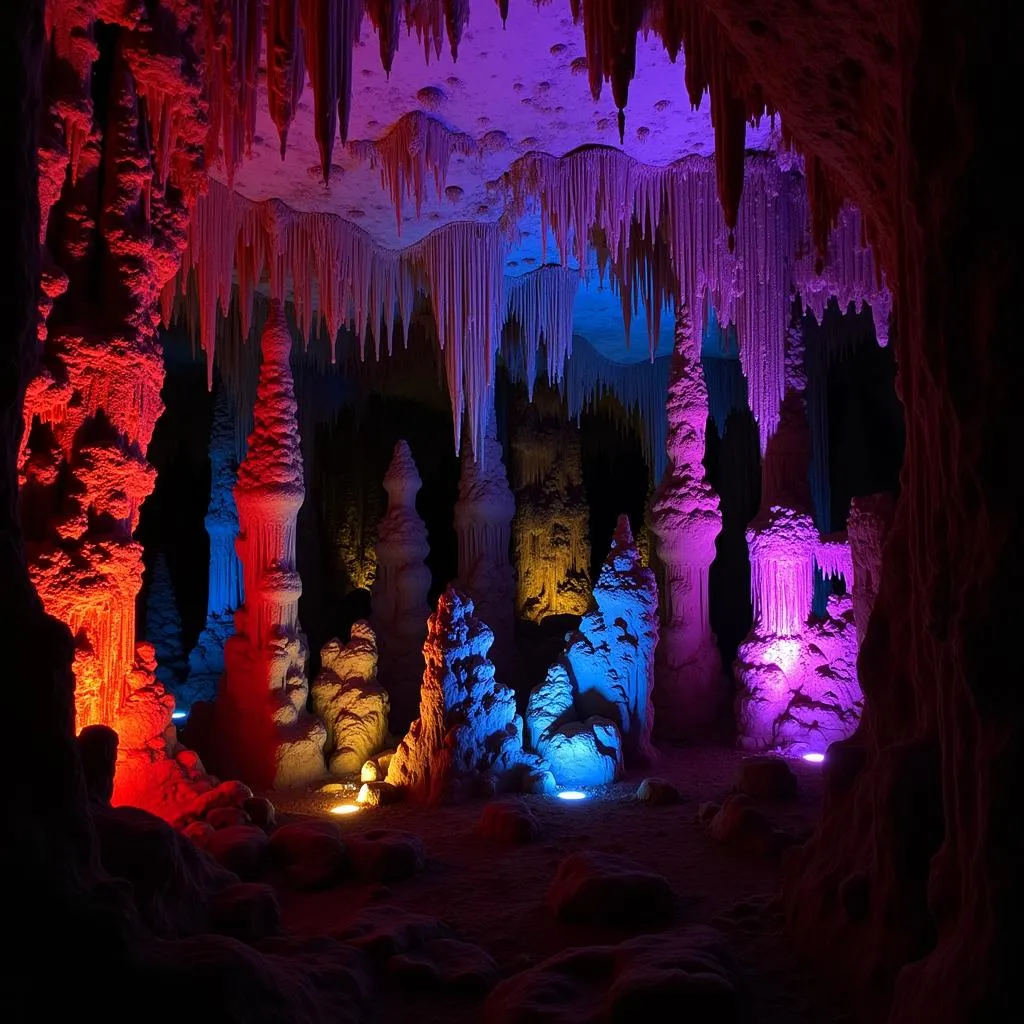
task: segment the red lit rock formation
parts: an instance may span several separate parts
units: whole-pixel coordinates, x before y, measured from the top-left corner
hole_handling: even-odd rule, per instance
[[[296,517],[304,499],[303,469],[290,364],[291,334],[281,306],[272,301],[261,341],[262,355],[252,431],[234,490],[239,520],[237,547],[244,575],[244,602],[236,614],[236,634],[225,643],[226,669],[215,711],[215,742],[219,769],[259,786],[292,786],[315,779],[326,772],[323,751],[327,735],[323,722],[306,712],[309,685],[306,677],[307,643],[297,618],[301,581],[295,567]]]
[[[890,494],[877,494],[852,500],[847,526],[852,563],[853,587],[853,606],[859,644],[863,642],[877,594],[882,564],[884,544],[892,525],[895,508],[895,504]]]
[[[721,660],[709,619],[708,574],[716,553],[715,540],[721,529],[719,501],[706,478],[703,463],[708,414],[708,398],[700,363],[700,346],[692,328],[691,311],[679,307],[676,313],[676,336],[668,393],[667,470],[651,502],[650,522],[664,574],[661,635],[655,654],[655,700],[658,733],[673,738],[697,736],[715,724],[723,711]]]
[[[199,10],[183,4],[156,5],[150,20],[140,22],[140,12],[97,3],[51,3],[46,105],[40,149],[39,197],[50,264],[42,310],[50,313],[43,364],[26,400],[22,470],[23,498],[32,577],[47,610],[68,624],[75,636],[76,718],[78,727],[102,722],[120,734],[114,798],[174,816],[173,802],[191,799],[193,786],[205,786],[196,756],[181,754],[170,718],[173,703],[153,677],[152,648],[136,650],[135,603],[141,584],[141,548],[132,539],[141,505],[152,489],[155,475],[144,456],[162,407],[163,364],[156,336],[161,290],[174,275],[186,238],[189,210],[202,183],[202,145],[205,112],[194,49]],[[118,27],[100,50],[92,22],[99,16]],[[92,90],[109,76],[109,94],[95,105]],[[94,78],[93,64],[102,58],[105,75]]]

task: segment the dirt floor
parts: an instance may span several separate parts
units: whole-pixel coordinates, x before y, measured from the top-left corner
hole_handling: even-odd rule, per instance
[[[419,834],[426,846],[427,868],[414,877],[389,886],[352,884],[323,892],[281,891],[280,896],[284,929],[299,935],[343,928],[370,905],[437,917],[451,925],[458,937],[482,946],[497,962],[504,979],[564,949],[620,941],[637,933],[562,924],[546,905],[546,894],[560,862],[571,852],[591,850],[622,854],[667,877],[677,895],[673,925],[709,923],[724,933],[742,965],[743,1019],[769,1024],[847,1021],[830,992],[823,992],[797,968],[780,930],[780,914],[773,900],[780,874],[780,857],[747,853],[715,842],[695,817],[703,801],[721,802],[731,788],[742,754],[722,748],[662,750],[657,765],[573,803],[550,796],[524,796],[543,828],[535,841],[517,846],[486,840],[474,835],[485,801],[429,809],[407,805],[367,808],[346,816],[331,815],[331,807],[354,798],[355,793],[304,791],[269,793],[282,822],[306,816],[328,817],[351,835],[382,827]],[[393,989],[377,1002],[378,1021],[456,1024],[481,1020],[481,999],[446,994],[416,995]],[[801,793],[792,801],[761,800],[757,805],[777,827],[802,838],[812,829],[819,812],[821,790],[820,767],[794,760]],[[634,800],[637,784],[648,775],[673,782],[683,794],[682,803],[654,807]]]

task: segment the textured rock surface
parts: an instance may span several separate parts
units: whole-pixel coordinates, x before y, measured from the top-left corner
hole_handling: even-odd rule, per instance
[[[512,410],[510,423],[515,505],[512,533],[516,579],[516,617],[538,623],[553,615],[585,615],[591,601],[589,522],[589,509],[584,488],[582,461],[578,425],[568,422],[561,396],[545,386],[537,386],[529,403],[520,395]]]
[[[537,838],[541,831],[540,823],[527,804],[521,800],[499,800],[485,805],[475,832],[483,838],[511,844],[525,843]]]
[[[666,780],[657,778],[647,778],[642,781],[637,790],[635,796],[638,801],[654,805],[672,805],[681,802],[682,795],[676,786]]]
[[[348,871],[349,863],[347,849],[338,829],[331,821],[309,820],[279,826],[271,835],[268,853],[270,863],[279,869],[285,882],[298,889],[313,890],[326,888],[341,881]]]
[[[494,641],[490,656],[500,677],[508,683],[518,677],[519,659],[514,639],[515,619],[515,573],[510,560],[511,525],[515,512],[515,501],[508,482],[492,402],[488,410],[483,444],[478,450],[468,443],[469,435],[462,447],[462,459],[458,498],[454,508],[454,525],[458,541],[458,587],[472,599],[476,613],[491,629]]]
[[[711,928],[695,927],[652,935],[644,935],[616,945],[572,948],[502,982],[490,995],[484,1009],[484,1019],[495,1024],[525,1024],[530,1021],[566,1024],[585,1021],[636,1021],[648,1019],[670,1006],[680,1019],[698,1021],[732,1021],[738,1010],[735,961],[723,937]]]
[[[290,364],[291,337],[282,307],[273,303],[261,338],[262,356],[253,427],[234,491],[239,517],[238,553],[243,567],[245,602],[236,613],[236,633],[226,644],[226,671],[215,708],[216,733],[211,737],[220,773],[240,776],[256,785],[284,787],[310,782],[324,774],[324,723],[307,713],[308,684],[305,673],[308,650],[297,616],[302,584],[295,566],[295,522],[304,497],[302,461]]]
[[[166,690],[177,697],[177,691],[185,676],[186,666],[181,634],[182,624],[173,583],[165,556],[160,552],[154,561],[146,596],[145,620],[146,624],[146,640],[153,645],[157,664],[156,677]]]
[[[668,395],[667,469],[651,501],[649,519],[662,569],[661,631],[656,653],[654,701],[659,733],[672,739],[691,738],[709,733],[727,709],[728,696],[723,684],[720,653],[709,620],[709,571],[716,554],[715,542],[723,524],[718,499],[707,480],[703,463],[709,402],[700,363],[700,331],[692,324],[693,311],[677,308],[675,346],[673,352]]]
[[[644,928],[666,924],[674,914],[675,895],[667,879],[624,856],[597,852],[578,852],[570,855],[561,862],[548,892],[548,904],[558,917],[567,921],[622,927]]]
[[[372,592],[373,602],[372,620],[379,634],[380,681],[389,694],[395,728],[405,728],[416,715],[420,679],[422,671],[422,649],[430,610],[427,597],[432,575],[423,560],[430,554],[426,528],[416,511],[416,496],[423,485],[407,442],[398,441],[383,482],[388,498],[387,513],[379,524],[375,548],[378,569]]]
[[[641,564],[626,516],[620,516],[610,550],[593,591],[597,608],[582,618],[578,631],[570,635],[565,653],[548,671],[546,680],[531,693],[526,713],[528,742],[546,760],[561,785],[599,785],[618,777],[623,762],[644,763],[651,755],[650,737],[653,724],[652,692],[655,648],[658,639],[657,590],[653,573]]]
[[[411,877],[423,868],[425,863],[425,851],[422,839],[413,833],[386,829],[376,829],[362,834],[349,836],[347,842],[348,857],[352,869],[357,876],[365,880],[388,883]]]
[[[490,628],[474,615],[474,604],[468,596],[450,587],[439,598],[436,612],[430,616],[424,649],[425,667],[420,702],[420,714],[398,747],[388,766],[387,783],[404,789],[412,799],[433,803],[462,796],[474,772],[485,771],[505,778],[537,761],[522,751],[522,720],[517,713],[514,693],[495,678],[495,669],[487,656],[494,638]]]
[[[359,773],[365,762],[385,746],[388,734],[389,696],[377,682],[377,637],[369,623],[360,620],[353,624],[349,642],[343,646],[336,638],[328,642],[321,650],[321,670],[311,688],[311,700],[314,713],[323,721],[327,731],[325,750],[329,769],[333,774],[343,775]]]

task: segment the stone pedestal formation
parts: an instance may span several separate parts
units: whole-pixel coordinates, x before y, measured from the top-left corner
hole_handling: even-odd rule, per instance
[[[621,515],[609,551],[594,589],[595,609],[584,616],[559,661],[548,670],[546,681],[531,692],[526,715],[528,746],[546,760],[558,783],[564,786],[600,785],[619,777],[624,764],[641,765],[650,760],[653,717],[654,654],[659,632],[657,587],[653,572],[641,564],[626,515]]]
[[[376,544],[377,574],[372,590],[372,618],[378,638],[378,673],[381,684],[390,694],[392,726],[396,729],[405,729],[417,713],[420,680],[423,668],[422,651],[430,610],[427,598],[432,578],[424,560],[430,552],[426,527],[416,511],[416,498],[422,483],[407,442],[398,441],[383,482],[388,498],[387,512],[378,527]]]
[[[495,668],[488,656],[494,638],[490,627],[474,615],[474,602],[464,593],[450,586],[439,598],[436,612],[430,616],[423,651],[425,661],[419,714],[388,764],[387,783],[401,788],[411,800],[434,803],[458,799],[481,787],[483,792],[517,787],[517,776],[538,765],[538,759],[522,751],[523,720],[516,712],[515,692],[495,678]]]
[[[795,753],[823,753],[828,744],[851,734],[859,720],[863,699],[856,675],[857,637],[851,596],[830,596],[825,617],[811,619],[815,565],[844,576],[848,588],[853,586],[848,543],[843,536],[820,537],[812,517],[809,479],[810,441],[804,402],[803,338],[796,320],[786,334],[786,386],[778,430],[769,440],[762,464],[762,506],[748,532],[754,622],[750,633],[738,649],[734,670],[739,687],[735,703],[739,746],[752,750],[784,750]]]
[[[868,624],[877,593],[884,544],[892,525],[895,512],[895,502],[890,494],[883,493],[862,497],[856,497],[852,500],[847,526],[853,566],[853,606],[859,647],[866,635]]]
[[[387,692],[377,684],[378,650],[376,634],[368,622],[360,620],[353,624],[349,642],[344,645],[335,637],[321,649],[321,670],[311,688],[311,699],[314,712],[324,723],[327,731],[326,751],[328,767],[333,775],[346,775],[358,773],[364,762],[387,746],[389,701]]]
[[[236,548],[243,568],[245,600],[236,613],[236,632],[225,647],[226,670],[215,709],[215,742],[219,770],[261,787],[286,787],[306,783],[324,774],[324,723],[307,712],[308,683],[306,678],[307,644],[297,618],[301,581],[295,567],[296,518],[304,497],[303,472],[290,361],[291,337],[281,304],[272,301],[262,339],[262,359],[254,411],[254,425],[234,490],[240,525]]]
[[[659,734],[675,739],[703,736],[720,720],[727,705],[719,652],[709,619],[709,571],[716,554],[715,542],[723,524],[718,499],[707,480],[703,464],[708,416],[708,395],[702,373],[699,338],[694,338],[690,310],[678,309],[676,317],[676,333],[668,393],[667,469],[650,505],[649,523],[663,571],[661,615],[662,627],[656,654],[654,695]]]
[[[516,512],[511,526],[516,578],[516,614],[519,619],[538,623],[553,615],[583,616],[591,601],[589,522],[589,511],[584,486],[578,426],[569,421],[560,395],[541,385],[535,389],[533,401],[527,402],[524,396],[517,402],[512,419],[512,460]]]
[[[519,659],[514,643],[515,575],[509,557],[511,525],[515,512],[515,503],[505,471],[492,400],[482,445],[478,446],[475,455],[470,444],[463,443],[459,494],[454,510],[454,524],[458,540],[458,587],[472,599],[478,614],[490,626],[494,636],[493,659],[499,673],[506,680],[516,679]]]
[[[243,602],[242,572],[235,547],[238,530],[238,516],[233,492],[237,475],[239,459],[235,406],[225,388],[221,385],[216,392],[209,450],[211,473],[211,494],[205,525],[210,540],[210,557],[207,616],[206,624],[189,656],[188,680],[176,693],[179,706],[186,710],[196,701],[209,701],[215,697],[224,669],[224,645],[233,632],[235,611]]]

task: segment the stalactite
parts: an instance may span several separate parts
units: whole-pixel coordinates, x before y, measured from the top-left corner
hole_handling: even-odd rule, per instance
[[[324,724],[307,713],[308,682],[305,673],[308,649],[297,615],[302,586],[296,567],[296,517],[304,499],[304,476],[290,363],[291,333],[280,303],[271,303],[261,341],[262,360],[252,429],[234,490],[239,519],[238,552],[243,569],[245,602],[236,611],[236,633],[225,644],[226,670],[215,707],[215,753],[221,772],[226,768],[260,786],[288,786],[310,781],[324,772]]]
[[[721,717],[725,695],[722,688],[721,660],[709,618],[709,572],[716,555],[716,539],[723,525],[718,496],[707,481],[703,464],[708,413],[708,395],[700,368],[702,332],[692,326],[692,312],[681,307],[676,310],[676,332],[667,396],[667,468],[650,505],[649,524],[657,543],[657,556],[663,568],[661,639],[655,655],[655,702],[660,730],[668,737],[692,737],[713,728]]]
[[[476,142],[467,134],[453,131],[443,123],[418,110],[405,114],[395,122],[385,135],[377,141],[353,143],[350,147],[354,154],[380,171],[382,187],[388,192],[395,210],[397,231],[401,236],[403,204],[408,198],[413,198],[417,219],[426,193],[428,175],[432,178],[437,199],[443,199],[451,159],[454,154],[479,155],[480,150]]]
[[[548,384],[556,385],[561,382],[565,367],[572,353],[574,304],[580,283],[579,273],[572,269],[555,266],[544,266],[538,270],[506,281],[507,318],[515,321],[518,332],[518,344],[525,361],[520,379],[524,380],[531,400],[536,379],[538,353],[543,344],[547,359],[546,372]]]
[[[299,0],[306,65],[314,95],[314,129],[320,153],[322,173],[325,183],[330,179],[335,136],[340,132],[342,144],[347,141],[351,98],[352,50],[359,38],[364,0]]]
[[[304,50],[299,19],[299,0],[267,0],[266,33],[267,90],[269,112],[278,130],[282,160],[286,154],[288,132],[304,88],[305,74]]]

